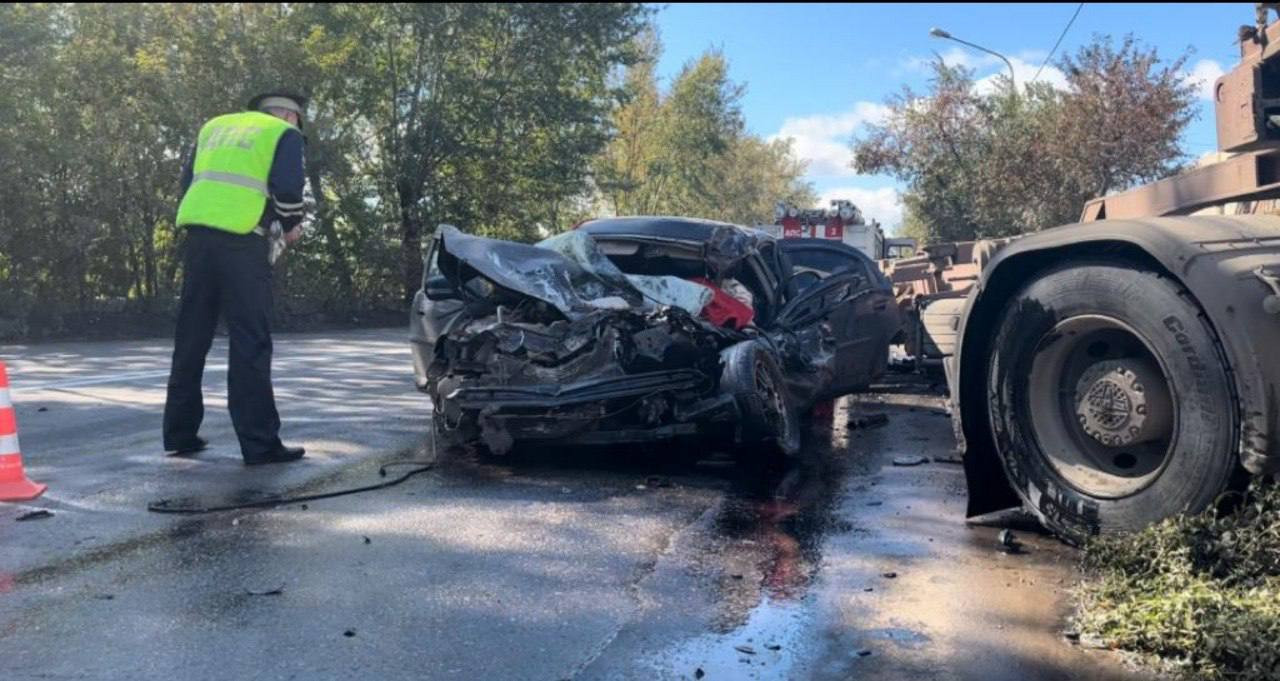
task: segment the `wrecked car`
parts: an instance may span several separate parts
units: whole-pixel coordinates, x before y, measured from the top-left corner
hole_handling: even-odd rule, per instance
[[[690,218],[626,217],[594,220],[534,245],[482,238],[442,224],[428,247],[423,285],[412,304],[411,336],[416,386],[432,398],[435,434],[446,446],[479,445],[498,455],[519,443],[610,444],[697,438],[736,443],[741,451],[798,454],[802,416],[817,402],[861,389],[886,369],[889,342],[901,328],[890,285],[870,259],[842,244],[807,244],[728,224]]]

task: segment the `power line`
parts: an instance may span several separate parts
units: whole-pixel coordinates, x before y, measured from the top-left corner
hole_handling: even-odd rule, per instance
[[[1032,81],[1037,80],[1041,72],[1045,67],[1059,46],[1081,11],[1085,3],[1081,2],[1078,6],[1074,14],[1066,25],[1052,48],[1038,69]]]

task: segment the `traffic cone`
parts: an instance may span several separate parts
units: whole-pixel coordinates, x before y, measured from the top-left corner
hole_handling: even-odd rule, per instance
[[[4,362],[0,362],[0,502],[25,501],[36,498],[46,490],[47,486],[36,484],[26,477],[22,461],[17,433],[16,416],[10,397],[7,372]]]

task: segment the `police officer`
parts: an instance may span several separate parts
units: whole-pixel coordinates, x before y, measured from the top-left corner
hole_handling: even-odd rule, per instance
[[[270,379],[271,361],[272,269],[269,260],[269,225],[280,222],[286,243],[294,243],[301,235],[304,184],[302,119],[307,98],[289,92],[268,92],[250,99],[247,111],[215,117],[203,126],[181,177],[184,192],[175,223],[185,233],[184,276],[163,425],[164,448],[171,455],[189,454],[206,449],[208,442],[197,435],[203,417],[202,374],[220,313],[224,317],[229,335],[228,407],[246,466],[300,460],[304,448],[285,447],[278,436],[280,424]]]

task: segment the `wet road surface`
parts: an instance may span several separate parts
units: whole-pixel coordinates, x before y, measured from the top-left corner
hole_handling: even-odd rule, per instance
[[[834,414],[810,424],[806,458],[787,466],[739,466],[726,454],[669,448],[518,452],[504,460],[442,455],[433,471],[390,490],[258,512],[231,512],[177,523],[166,538],[56,571],[0,575],[0,664],[5,678],[396,679],[1138,679],[1109,654],[1072,647],[1061,635],[1076,554],[1053,539],[1016,529],[1025,551],[1012,556],[997,549],[998,528],[965,525],[962,469],[945,461],[907,467],[891,465],[896,456],[950,457],[952,440],[940,399],[913,380],[838,404]],[[352,485],[377,480],[373,465],[362,465],[325,484]],[[885,413],[889,420],[882,427],[849,430],[849,409],[856,415]],[[401,457],[429,457],[425,440]]]

